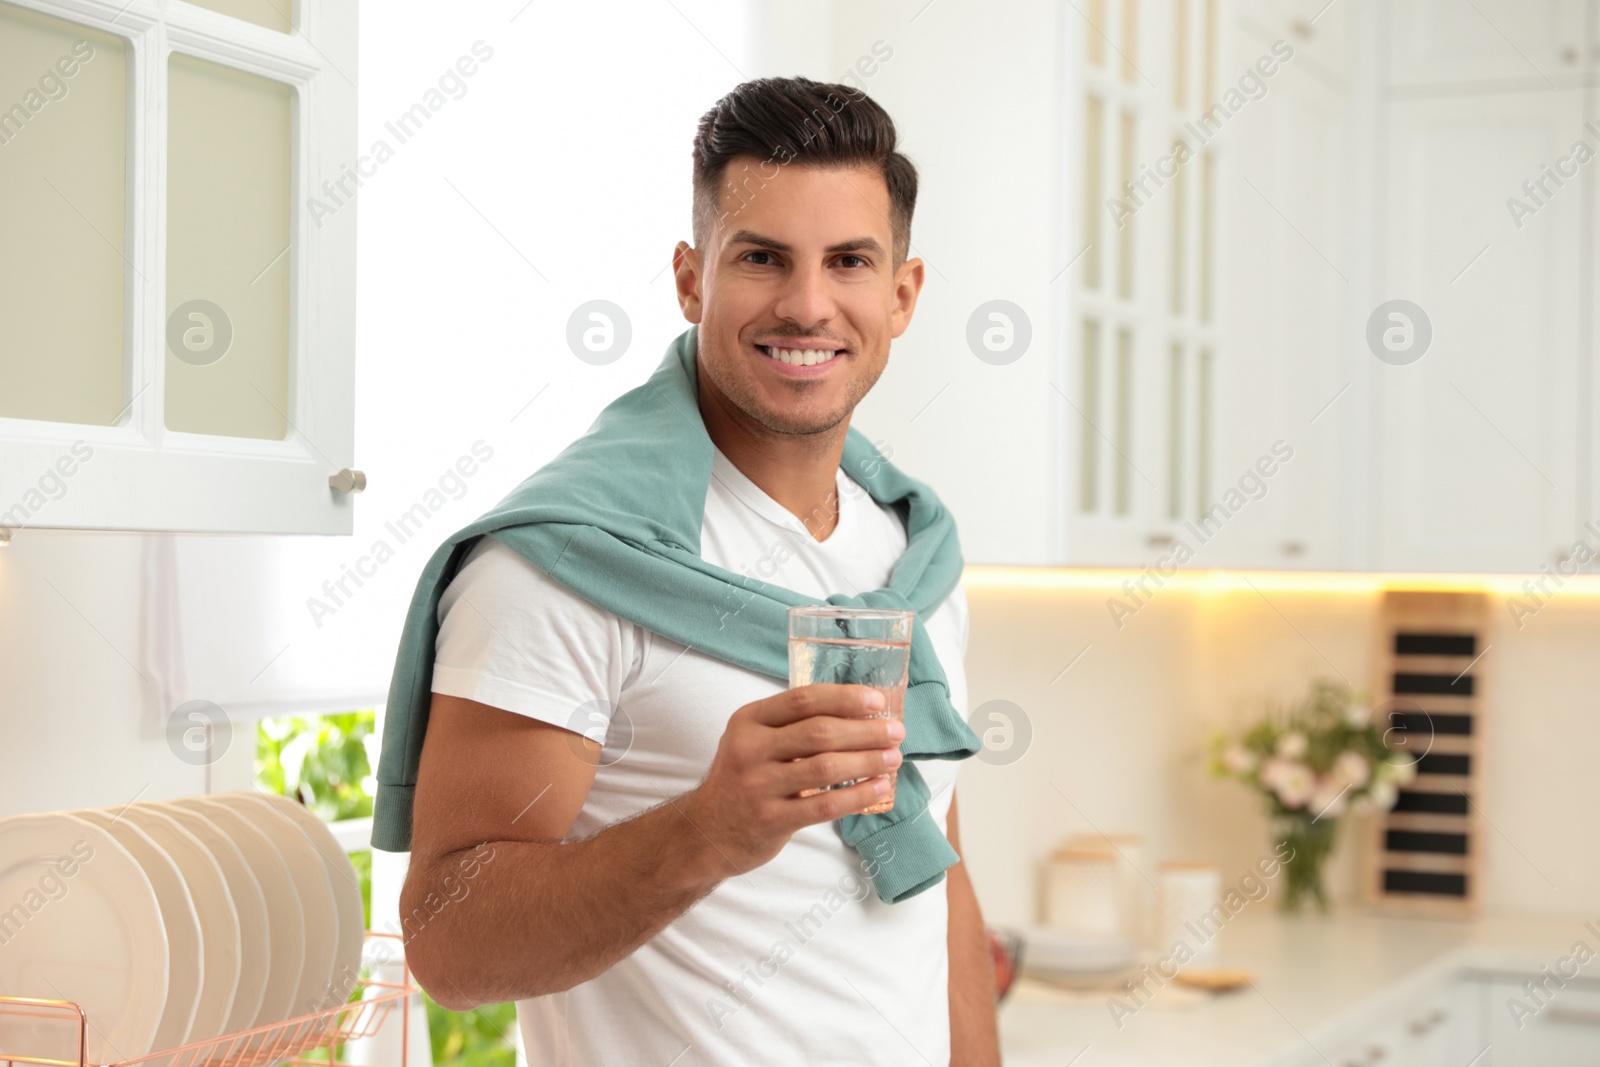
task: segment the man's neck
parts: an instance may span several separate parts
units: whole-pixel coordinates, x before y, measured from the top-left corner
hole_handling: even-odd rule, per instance
[[[698,404],[707,432],[716,447],[751,481],[803,523],[816,541],[825,541],[837,526],[839,511],[837,475],[848,428],[848,420],[829,431],[813,435],[782,434],[769,430],[742,413],[728,410],[733,406],[707,393],[709,387],[701,375]]]

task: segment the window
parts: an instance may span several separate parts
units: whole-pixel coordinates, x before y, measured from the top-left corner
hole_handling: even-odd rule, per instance
[[[261,720],[257,732],[256,789],[297,799],[346,839],[369,833],[376,786],[374,775],[379,741],[372,710],[321,716],[293,716]],[[423,993],[434,1063],[465,1067],[515,1067],[518,1058],[514,1040],[516,1021],[514,1003],[491,1005],[463,1014],[445,1010]],[[368,925],[372,929],[372,853],[370,849],[352,851],[350,856],[360,878]],[[355,830],[355,834],[339,832],[341,823]]]

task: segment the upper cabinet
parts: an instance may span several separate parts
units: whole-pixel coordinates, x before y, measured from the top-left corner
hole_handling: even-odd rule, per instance
[[[1580,390],[1592,358],[1584,332],[1591,327],[1593,235],[1583,233],[1593,209],[1593,178],[1568,161],[1571,173],[1555,182],[1545,178],[1584,133],[1584,98],[1578,89],[1539,86],[1516,91],[1394,99],[1388,107],[1385,228],[1380,263],[1385,292],[1415,304],[1418,341],[1431,334],[1428,349],[1416,362],[1379,368],[1373,379],[1374,483],[1382,524],[1376,539],[1377,558],[1385,569],[1535,572],[1569,550],[1582,525],[1583,438],[1592,404]],[[1531,181],[1544,183],[1531,194],[1521,187]]]
[[[963,420],[902,438],[901,458],[953,501],[970,562],[1176,569],[1206,567],[1414,572],[1535,573],[1552,563],[1572,572],[1575,541],[1600,554],[1600,463],[1596,462],[1597,251],[1600,247],[1600,3],[1595,0],[1349,0],[1336,4],[1229,0],[1089,0],[1060,18],[1058,116],[1041,149],[1010,161],[1056,174],[1059,237],[1048,305],[1033,320],[1033,350],[1010,368],[967,370],[972,386],[942,402]],[[983,234],[1031,265],[1039,259],[1037,230],[1017,217]],[[1004,451],[1006,506],[997,504],[995,468],[958,459],[1002,437],[1028,445]],[[959,150],[933,138],[931,181],[951,180]],[[963,235],[941,233],[942,274],[954,279]],[[990,108],[1003,108],[1015,89],[971,87]],[[919,116],[918,103],[902,96],[889,110]],[[985,429],[962,440],[949,431],[964,425]]]
[[[93,3],[24,0],[0,5],[0,291],[0,539],[26,527],[347,534],[352,520],[350,493],[365,481],[353,467],[356,54],[355,6],[330,0]]]
[[[1471,92],[1513,89],[1534,84],[1580,84],[1594,59],[1591,41],[1586,40],[1586,0],[1474,0],[1470,5],[1452,0],[1409,0],[1383,6],[1387,22],[1385,82],[1396,93],[1429,88]]]

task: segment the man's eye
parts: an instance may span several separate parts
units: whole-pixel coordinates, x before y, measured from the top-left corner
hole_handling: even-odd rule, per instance
[[[747,254],[745,258],[749,261],[758,265],[769,265],[769,260],[772,254],[767,251],[758,250]],[[767,257],[769,258],[759,260],[753,257]]]
[[[867,261],[864,257],[858,255],[848,254],[840,258],[840,265],[851,268],[868,266]]]

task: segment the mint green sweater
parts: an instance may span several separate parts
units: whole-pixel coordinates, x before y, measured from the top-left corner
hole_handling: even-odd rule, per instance
[[[587,433],[514,489],[497,506],[444,541],[423,570],[406,617],[388,698],[379,767],[372,842],[379,849],[402,852],[410,847],[412,804],[428,712],[440,596],[478,536],[492,535],[581,597],[632,623],[745,669],[787,681],[787,606],[820,603],[787,589],[721,569],[701,559],[699,541],[714,449],[699,412],[697,397],[697,329],[692,327],[673,341],[652,377],[605,407]],[[878,502],[892,505],[905,522],[909,542],[884,589],[828,597],[827,603],[915,610],[901,764],[894,809],[882,814],[849,814],[835,823],[844,841],[866,859],[878,897],[893,904],[938,884],[958,858],[933,820],[923,818],[931,798],[917,761],[965,758],[979,751],[979,741],[950,700],[947,682],[923,622],[957,585],[963,566],[954,520],[929,487],[901,473],[853,427],[848,432],[840,466]],[[725,605],[743,603],[731,621]]]

